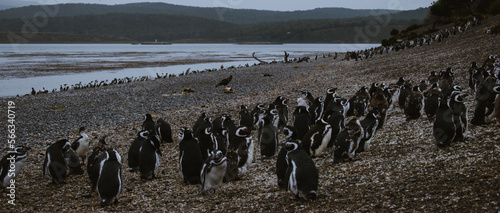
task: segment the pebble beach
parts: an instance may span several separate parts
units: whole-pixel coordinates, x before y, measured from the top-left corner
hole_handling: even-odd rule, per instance
[[[312,201],[296,200],[292,193],[278,189],[275,171],[276,158],[263,160],[256,145],[254,162],[242,179],[224,184],[213,195],[199,195],[197,185],[184,184],[179,173],[179,155],[177,135],[182,127],[191,127],[202,112],[213,118],[227,113],[237,122],[239,105],[247,105],[251,109],[259,103],[269,104],[280,95],[289,100],[289,112],[293,111],[301,91],[306,90],[316,96],[324,96],[327,88],[336,87],[340,96],[349,98],[363,86],[369,87],[373,82],[395,83],[401,76],[415,83],[427,78],[430,72],[452,67],[455,72],[455,83],[468,90],[468,69],[472,61],[481,63],[490,55],[500,54],[500,36],[485,33],[487,28],[500,19],[496,16],[463,33],[452,36],[441,42],[382,54],[363,60],[343,60],[342,53],[338,58],[318,56],[316,61],[312,55],[309,62],[280,63],[196,73],[168,78],[134,82],[126,84],[0,99],[2,109],[0,130],[1,148],[7,151],[7,108],[9,100],[15,103],[16,144],[31,146],[26,165],[16,179],[15,206],[8,203],[9,198],[5,192],[0,197],[1,210],[7,212],[116,212],[132,211],[143,212],[342,212],[500,212],[500,130],[493,123],[480,126],[470,125],[465,140],[444,148],[438,148],[432,135],[432,120],[424,116],[416,120],[407,120],[401,108],[395,106],[389,111],[386,125],[374,135],[371,151],[359,154],[354,161],[334,164],[331,149],[315,160],[319,173],[318,199]],[[46,146],[60,139],[76,140],[80,126],[85,126],[94,143],[104,136],[109,144],[122,156],[123,191],[118,204],[100,208],[97,195],[87,196],[91,187],[87,174],[70,176],[66,184],[58,185],[50,184],[49,177],[41,175]],[[162,156],[159,174],[154,180],[142,181],[138,174],[127,171],[127,151],[140,129],[144,116],[149,112],[155,120],[162,117],[171,124],[174,135],[174,143],[161,145]],[[218,82],[230,75],[234,76],[229,85],[234,92],[225,94],[222,87],[214,87]],[[474,93],[469,89],[466,99],[470,121],[474,108]],[[285,142],[281,133],[279,142]],[[252,133],[255,141],[257,132]]]

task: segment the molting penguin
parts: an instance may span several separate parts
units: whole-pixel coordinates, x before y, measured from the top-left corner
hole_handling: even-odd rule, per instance
[[[452,110],[453,114],[453,119],[455,123],[456,130],[456,134],[453,141],[460,141],[464,139],[464,135],[467,130],[468,123],[467,108],[464,103],[464,98],[468,95],[463,93],[456,91],[451,94],[449,102],[450,109]]]
[[[263,117],[260,122],[259,124],[258,139],[260,147],[260,151],[263,158],[269,158],[273,157],[276,151],[278,143],[279,143],[278,136],[278,130],[267,117]]]
[[[102,164],[100,163],[107,159],[106,148],[105,137],[102,137],[99,142],[94,145],[92,152],[89,157],[87,163],[87,171],[89,178],[91,182],[91,189],[90,193],[95,192],[93,191],[97,192],[96,188],[97,186],[97,182],[99,177],[99,173],[101,169]]]
[[[334,162],[339,163],[343,162],[350,159],[354,158],[358,146],[359,146],[360,142],[364,135],[364,131],[361,125],[360,121],[353,117],[346,125],[346,126],[339,135],[335,144],[334,158]]]
[[[319,157],[327,146],[332,136],[332,128],[327,122],[322,119],[320,119],[306,134],[303,139],[302,143],[304,148],[308,154],[312,157]]]
[[[48,175],[51,179],[53,183],[57,184],[61,184],[66,183],[66,178],[69,173],[69,169],[66,163],[64,155],[71,148],[71,144],[66,139],[62,139],[52,144],[47,147],[44,161],[43,166],[43,175]]]
[[[159,118],[157,121],[157,132],[159,133],[160,139],[161,142],[170,143],[172,143],[173,142],[172,135],[171,125],[162,118]]]
[[[305,134],[309,131],[312,124],[312,119],[311,115],[308,110],[305,106],[297,106],[293,113],[293,121],[292,125],[296,130],[297,138],[302,140]]]
[[[240,126],[237,130],[234,137],[230,141],[226,156],[227,158],[227,164],[226,173],[224,176],[224,182],[229,182],[229,181],[241,178],[241,176],[247,172],[248,166],[252,163],[253,159],[253,149],[254,147],[252,138],[250,136],[251,132],[249,128],[245,126]]]
[[[84,132],[86,131],[85,127],[80,127],[79,131],[80,137],[75,140],[71,145],[71,148],[75,151],[76,155],[80,157],[81,158],[83,163],[85,163],[86,158],[90,143],[90,139],[86,133]]]
[[[12,184],[11,181],[13,179],[18,175],[25,164],[27,159],[27,151],[31,148],[23,146],[17,146],[13,151],[9,151],[0,161],[0,177],[1,185],[4,189],[8,187]],[[10,167],[14,164],[14,168]]]
[[[363,128],[364,134],[361,139],[358,148],[357,147],[356,153],[358,153],[371,150],[370,149],[370,147],[371,141],[376,131],[379,122],[376,116],[376,112],[369,112],[364,119],[360,121],[361,127]]]
[[[301,198],[307,200],[315,200],[317,196],[318,182],[319,177],[317,168],[314,162],[304,149],[300,148],[298,141],[290,141],[285,144],[287,151],[286,158],[288,166],[286,172],[286,176],[288,188],[297,198]]]
[[[424,111],[426,114],[428,118],[433,118],[435,114],[439,107],[440,102],[443,97],[441,90],[437,85],[438,84],[433,84],[430,90],[425,94],[424,105]]]
[[[151,133],[156,134],[156,125],[152,118],[151,114],[146,114],[142,126],[142,130],[145,130],[150,132]]]
[[[367,88],[364,85],[362,88],[358,90],[354,96],[350,99],[349,100],[350,106],[351,106],[348,112],[347,111],[347,116],[352,116],[350,115],[359,116],[363,116],[368,106],[370,99],[370,95]]]
[[[402,87],[400,91],[398,103],[400,108],[403,109],[404,109],[405,103],[407,99],[407,97],[411,94],[412,90],[412,86],[411,86],[410,82],[405,82],[405,83]],[[374,97],[373,95],[372,97]]]
[[[179,140],[181,140],[179,144],[180,155],[179,156],[179,162],[180,172],[183,179],[185,183],[192,184],[197,184],[201,183],[200,178],[200,173],[204,162],[203,161],[197,139],[195,138],[193,134],[189,129],[185,127],[186,128],[182,128],[179,134]]]
[[[227,159],[220,150],[214,150],[209,156],[203,165],[202,170],[200,174],[201,184],[199,190],[201,194],[206,194],[210,189],[214,191],[222,185],[224,176],[226,173]]]
[[[440,104],[435,116],[435,120],[433,126],[433,135],[436,140],[437,145],[440,147],[444,147],[449,146],[455,137],[456,133],[456,128],[453,113],[449,106],[449,102],[447,98],[443,98]]]
[[[423,96],[418,86],[415,86],[408,96],[405,102],[404,108],[404,112],[408,120],[409,119],[416,119],[420,118],[422,111],[424,103],[423,100]]]
[[[77,175],[84,174],[84,171],[81,165],[82,165],[82,163],[77,155],[73,149],[69,149],[68,151],[64,153],[65,160],[67,165],[69,169],[69,174],[75,174]]]
[[[128,159],[129,171],[133,172],[139,170],[139,159],[140,151],[144,143],[148,138],[150,133],[148,131],[144,130],[140,132],[139,131],[138,135],[129,148],[128,155]]]
[[[106,151],[106,160],[102,161],[99,173],[99,177],[97,183],[97,190],[99,197],[101,206],[106,206],[112,203],[118,203],[118,200],[122,191],[121,163],[121,156],[113,149],[111,148]]]
[[[156,175],[159,168],[160,162],[161,153],[160,148],[160,143],[156,134],[150,133],[147,138],[144,142],[140,150],[139,157],[139,168],[141,179],[154,179]]]
[[[388,102],[384,95],[382,91],[381,91],[374,93],[374,96],[370,102],[370,104],[368,108],[368,111],[374,111],[374,109],[377,113],[376,115],[379,122],[377,129],[382,129],[386,119],[388,107],[389,107]],[[401,96],[402,95],[398,96],[401,97]]]

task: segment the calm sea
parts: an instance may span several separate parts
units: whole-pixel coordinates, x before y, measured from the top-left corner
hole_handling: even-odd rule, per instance
[[[297,58],[305,56],[312,56],[338,52],[354,51],[379,46],[379,44],[292,44],[258,45],[218,44],[188,44],[154,45],[108,44],[0,44],[0,97],[4,97],[28,94],[33,86],[37,91],[43,88],[48,90],[57,89],[63,84],[71,85],[81,83],[85,84],[96,81],[110,80],[117,78],[147,76],[156,77],[157,73],[162,75],[184,73],[188,68],[192,71],[218,68],[243,65],[247,64],[251,65],[258,62],[251,57],[254,51],[258,58],[267,61],[283,61],[284,51],[289,53],[291,58]],[[176,65],[168,65],[179,61],[183,63]],[[116,67],[122,67],[127,63],[127,68],[116,69]]]

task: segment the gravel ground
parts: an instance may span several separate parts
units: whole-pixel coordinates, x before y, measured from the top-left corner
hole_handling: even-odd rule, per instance
[[[16,180],[16,206],[9,205],[6,193],[0,196],[1,211],[40,212],[69,211],[88,212],[100,211],[177,212],[233,211],[244,212],[293,212],[300,211],[323,212],[407,212],[411,211],[434,212],[500,212],[500,130],[492,124],[481,126],[470,126],[466,139],[443,149],[437,147],[432,136],[432,121],[425,117],[415,120],[407,121],[401,109],[396,107],[389,111],[386,126],[375,134],[371,151],[359,154],[353,162],[334,164],[331,150],[315,160],[319,173],[318,200],[307,202],[293,199],[292,193],[278,190],[275,173],[275,159],[262,159],[257,151],[248,173],[241,180],[224,184],[215,194],[206,196],[198,194],[198,186],[184,185],[179,174],[178,157],[178,140],[174,137],[175,143],[162,145],[163,156],[158,177],[150,181],[141,181],[138,173],[123,172],[124,189],[118,204],[101,208],[95,193],[90,197],[84,197],[91,190],[87,174],[69,177],[66,185],[52,185],[47,177],[42,175],[42,166],[46,145],[63,138],[75,141],[80,126],[86,126],[94,139],[106,135],[108,142],[122,155],[123,169],[127,168],[127,152],[141,125],[144,114],[151,113],[154,119],[162,117],[171,123],[175,136],[183,126],[191,127],[203,111],[213,118],[225,113],[237,118],[239,105],[245,104],[252,108],[258,103],[271,103],[279,94],[290,100],[289,112],[293,109],[300,90],[308,90],[315,96],[325,95],[327,87],[338,87],[340,95],[349,98],[362,86],[368,86],[374,82],[394,83],[402,76],[415,82],[425,79],[430,72],[453,67],[456,73],[456,83],[467,89],[467,70],[472,60],[481,63],[489,54],[499,54],[500,40],[498,36],[484,34],[486,27],[500,18],[496,18],[468,31],[435,44],[377,56],[363,61],[345,61],[323,58],[307,63],[282,63],[196,74],[157,80],[50,94],[0,99],[3,112],[0,117],[4,124],[0,126],[0,138],[6,148],[7,116],[7,101],[15,101],[17,143],[31,146],[27,165]],[[231,86],[235,92],[227,94],[222,92],[222,87],[215,87],[219,80],[233,74]],[[467,104],[471,118],[473,110],[473,94],[469,93]],[[182,93],[185,88],[194,88],[194,93]]]

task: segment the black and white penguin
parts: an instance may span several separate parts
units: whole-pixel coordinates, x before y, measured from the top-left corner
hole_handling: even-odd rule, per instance
[[[497,80],[494,76],[489,76],[483,81],[479,84],[476,93],[475,101],[476,99],[476,104],[473,117],[471,123],[475,125],[479,125],[489,123],[494,111],[495,105],[495,100],[498,93],[493,89],[498,86],[496,82]]]
[[[207,123],[211,123],[211,122],[210,118],[205,114],[207,113],[202,113],[198,118],[193,126],[192,133],[195,134],[198,130],[199,126],[203,124],[209,122]]]
[[[115,149],[111,148],[106,151],[106,160],[102,161],[99,173],[99,177],[97,183],[97,190],[99,197],[101,206],[105,206],[109,205],[113,203],[118,203],[118,200],[122,191],[121,163],[121,157]]]
[[[84,174],[84,171],[82,167],[83,162],[81,162],[79,157],[73,149],[69,149],[68,151],[64,153],[65,160],[67,165],[69,169],[69,174],[73,174],[78,175]]]
[[[308,154],[312,157],[319,157],[326,148],[331,139],[332,135],[332,128],[327,122],[322,119],[320,119],[306,134],[303,139],[302,143],[304,148]]]
[[[149,131],[144,130],[140,132],[139,132],[135,140],[134,140],[129,148],[128,155],[128,161],[129,171],[133,172],[139,170],[139,159],[140,151],[144,143],[148,138],[150,133],[149,132]]]
[[[430,90],[425,94],[424,105],[424,111],[428,118],[433,118],[435,114],[439,107],[439,105],[443,96],[441,89],[437,86],[437,83],[432,85]]]
[[[245,105],[241,105],[240,108],[239,115],[238,126],[247,126],[248,128],[253,129],[254,124],[253,123],[253,119],[251,114],[249,111],[247,106]]]
[[[249,128],[245,126],[240,126],[237,130],[234,137],[230,141],[226,156],[227,160],[227,164],[226,173],[224,177],[224,182],[227,182],[241,178],[248,170],[248,166],[252,163],[253,159],[253,153],[254,145],[253,140],[250,136],[251,132]]]
[[[467,94],[456,91],[451,94],[449,102],[450,109],[452,110],[453,114],[453,119],[455,123],[456,130],[456,134],[453,141],[459,141],[463,140],[465,136],[463,135],[466,133],[468,125],[468,121],[467,108],[465,104],[464,103],[464,99],[467,95]]]
[[[25,166],[27,159],[27,151],[31,148],[23,146],[17,146],[13,151],[9,151],[0,161],[0,177],[1,185],[4,189],[8,187],[12,184],[11,181],[17,176],[18,176],[21,170]],[[14,164],[14,168],[10,167]]]
[[[494,114],[494,118],[495,116],[496,124],[494,124],[498,127],[500,127],[500,95],[497,95],[497,97],[495,101]],[[496,86],[492,89],[498,94],[500,94],[500,86]]]
[[[423,96],[418,86],[415,86],[407,97],[407,98],[404,105],[404,112],[408,120],[409,119],[419,119],[422,113],[424,103],[423,100]]]
[[[338,136],[342,130],[345,126],[345,120],[343,112],[343,108],[337,105],[338,106],[328,109],[325,113],[325,121],[331,126],[332,130],[332,135],[330,141],[327,146],[327,148],[329,148],[333,147],[336,140]]]
[[[287,185],[288,181],[286,177],[286,171],[288,166],[286,158],[287,151],[285,146],[281,143],[281,148],[278,154],[276,162],[276,169],[275,174],[276,172],[278,182],[278,186],[282,189],[287,189]],[[296,141],[299,143],[297,131],[294,127],[290,126],[287,126],[283,128],[283,133],[286,137],[286,141]]]
[[[259,123],[258,140],[260,147],[260,152],[262,157],[265,158],[272,158],[277,150],[277,146],[279,142],[278,137],[278,130],[267,117],[263,117]]]
[[[324,106],[324,102],[323,97],[320,96],[315,99],[313,103],[309,109],[309,111],[311,115],[313,123],[315,123],[322,119],[325,107]]]
[[[144,142],[140,150],[139,157],[139,168],[141,179],[153,179],[155,178],[160,165],[161,160],[160,159],[161,155],[160,146],[160,142],[156,134],[150,132],[147,139]]]
[[[453,112],[450,108],[448,99],[443,97],[440,104],[435,116],[435,120],[433,126],[433,135],[436,140],[437,145],[440,147],[444,147],[449,146],[454,139],[456,135],[456,128],[454,120]]]
[[[66,183],[66,178],[69,173],[69,169],[66,163],[64,154],[70,149],[71,149],[71,145],[68,140],[62,139],[52,144],[47,147],[44,161],[43,166],[43,175],[48,175],[51,179],[53,183],[57,184],[61,184]]]
[[[257,104],[251,112],[250,114],[251,114],[253,122],[253,126],[256,127],[259,123],[261,116],[261,115],[265,114],[266,109],[264,104],[260,103],[261,104]]]
[[[297,100],[297,105],[302,106],[300,105],[307,106],[311,106],[313,103],[315,99],[310,92],[306,91],[301,91],[301,95]]]
[[[370,102],[370,104],[368,108],[368,111],[372,111],[376,110],[377,114],[376,115],[379,122],[377,129],[382,129],[387,117],[387,111],[389,107],[388,101],[387,100],[384,95],[383,91],[380,91],[375,93]],[[401,97],[401,93],[400,96],[398,97]]]
[[[142,126],[142,130],[146,130],[152,133],[156,134],[156,125],[151,115],[152,114],[146,114]]]
[[[404,109],[407,98],[411,93],[412,91],[412,87],[410,83],[411,82],[405,82],[405,84],[401,87],[399,97],[398,103],[400,108],[403,109]],[[374,97],[373,95],[372,97]]]
[[[421,81],[418,87],[419,87],[419,91],[420,91],[422,92],[427,90],[428,86],[428,85],[425,80],[421,80]]]
[[[96,187],[97,187],[97,183],[99,176],[99,171],[101,170],[101,166],[102,166],[101,162],[105,160],[107,157],[106,151],[107,147],[105,140],[105,136],[99,140],[99,142],[95,144],[91,153],[87,161],[87,173],[91,182],[91,189],[90,193],[95,192],[93,191],[97,192]]]
[[[206,194],[210,190],[214,191],[218,188],[220,188],[223,182],[224,176],[226,173],[227,163],[227,159],[220,150],[214,150],[209,156],[203,165],[200,175],[201,184],[199,190],[201,194]]]
[[[76,155],[80,157],[82,159],[82,163],[85,163],[86,158],[88,150],[89,150],[90,141],[91,141],[87,134],[84,132],[86,131],[85,127],[80,127],[79,131],[80,137],[79,137],[71,144],[71,148],[75,151]]]
[[[293,121],[292,125],[296,130],[297,138],[301,140],[303,139],[304,135],[308,132],[311,127],[312,123],[313,125],[312,117],[308,110],[305,106],[297,106],[293,113]]]
[[[364,85],[363,87],[359,89],[351,99],[349,99],[350,107],[350,108],[347,113],[347,116],[352,116],[350,115],[357,116],[363,116],[369,104],[370,99],[370,95],[367,88]]]
[[[171,143],[173,142],[171,125],[166,121],[162,118],[159,118],[157,121],[157,131],[159,135],[161,143],[162,142],[167,143]]]
[[[224,114],[219,117],[215,119],[212,123],[212,133],[215,134],[222,134],[223,129],[224,130],[227,130],[229,134],[229,139],[231,139],[234,135],[236,131],[237,127],[233,120],[232,120],[230,115]]]
[[[434,71],[432,71],[428,77],[428,80],[429,84],[434,84],[439,82],[439,78],[440,78],[438,74]]]
[[[286,175],[288,190],[290,190],[297,198],[301,198],[307,200],[315,200],[317,196],[319,174],[314,162],[304,149],[302,149],[297,141],[288,141],[285,145],[287,151],[286,158],[288,166],[287,165]]]
[[[360,121],[361,126],[363,129],[364,134],[361,139],[358,148],[356,149],[356,153],[364,152],[370,150],[370,147],[371,141],[376,131],[379,122],[376,116],[377,113],[372,111],[368,113],[364,119]]]
[[[194,135],[189,129],[185,127],[186,128],[181,128],[181,131],[178,136],[180,141],[179,146],[180,153],[179,156],[179,162],[180,172],[184,182],[190,184],[197,184],[201,183],[200,178],[200,173],[204,162],[202,158],[200,149],[197,140]]]
[[[360,142],[364,135],[364,131],[361,125],[360,121],[354,118],[347,123],[345,127],[339,135],[335,144],[334,158],[334,162],[339,163],[343,162],[347,160],[352,160],[354,157],[358,146],[359,146]]]
[[[278,96],[272,104],[275,105],[279,113],[278,114],[279,117],[278,128],[281,128],[280,129],[288,124],[288,100],[286,99],[282,96]]]
[[[327,109],[329,104],[333,103],[334,99],[337,97],[337,93],[336,92],[337,88],[328,88],[326,92],[326,94],[324,102],[324,106],[325,110]]]

